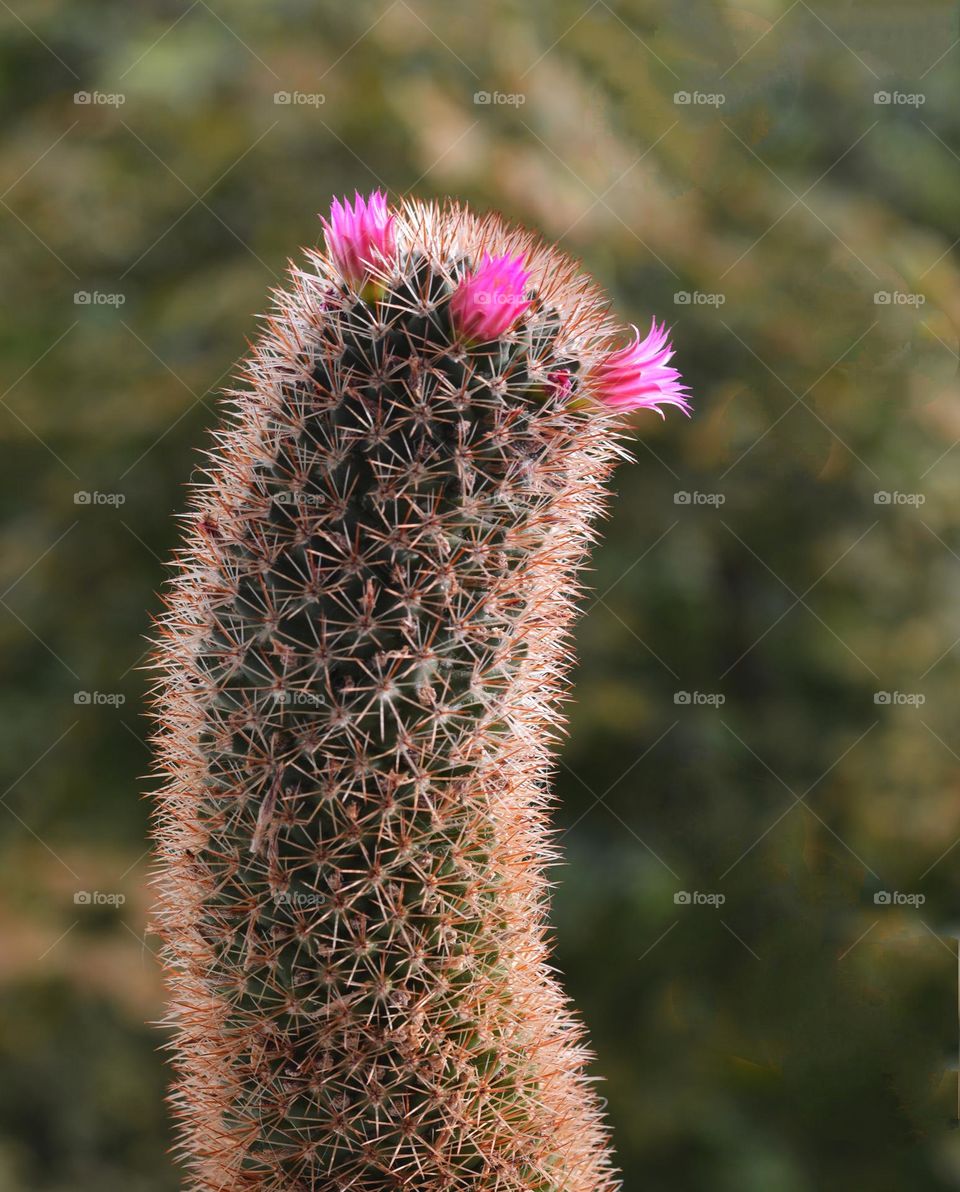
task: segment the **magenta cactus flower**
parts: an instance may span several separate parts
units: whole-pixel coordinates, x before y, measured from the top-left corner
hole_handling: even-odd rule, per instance
[[[321,216],[328,252],[345,278],[352,283],[360,283],[369,272],[370,266],[394,258],[396,251],[394,224],[395,218],[388,209],[386,196],[382,190],[376,190],[367,199],[356,192],[353,207],[347,199],[342,202],[334,197],[329,220]]]
[[[454,328],[465,338],[472,341],[489,341],[506,333],[533,303],[526,298],[526,288],[531,272],[524,264],[525,258],[523,254],[511,256],[508,252],[496,258],[485,253],[476,271],[461,281],[450,302]]]
[[[661,405],[677,406],[688,417],[691,410],[685,386],[681,384],[679,371],[667,365],[674,354],[665,325],[657,325],[655,318],[646,337],[641,341],[639,330],[634,326],[634,342],[607,355],[588,373],[589,391],[596,401],[617,411],[627,411],[642,408],[652,409],[665,418]]]

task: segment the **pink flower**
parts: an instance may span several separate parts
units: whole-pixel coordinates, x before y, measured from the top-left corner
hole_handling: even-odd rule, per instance
[[[352,282],[361,282],[370,265],[393,257],[396,251],[394,228],[394,216],[389,213],[385,194],[379,189],[365,199],[356,191],[353,208],[347,198],[342,202],[335,197],[332,203],[329,221],[321,216],[328,251],[345,277]]]
[[[589,386],[595,400],[616,410],[653,409],[664,418],[661,405],[673,405],[689,416],[691,408],[678,370],[667,366],[674,353],[664,326],[658,326],[654,318],[647,337],[641,341],[638,329],[634,326],[635,338],[633,343],[608,355],[590,371]]]
[[[511,328],[532,303],[524,297],[531,271],[525,268],[523,253],[511,258],[508,254],[495,258],[486,253],[475,273],[461,281],[451,300],[451,312],[455,329],[467,339],[485,341],[497,338]]]

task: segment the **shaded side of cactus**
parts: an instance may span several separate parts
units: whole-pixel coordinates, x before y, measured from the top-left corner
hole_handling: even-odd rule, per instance
[[[338,208],[327,224],[327,252],[309,252],[256,345],[193,500],[158,642],[158,924],[169,966],[180,1145],[196,1190],[271,1190],[604,1192],[617,1186],[580,1031],[548,967],[545,866],[554,858],[545,813],[577,584],[575,576],[604,500],[603,483],[620,453],[614,390],[626,391],[602,297],[568,260],[494,217],[476,218],[460,206],[407,203],[395,213],[377,196]]]

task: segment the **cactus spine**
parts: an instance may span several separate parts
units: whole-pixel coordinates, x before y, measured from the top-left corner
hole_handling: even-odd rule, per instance
[[[597,1102],[585,1074],[581,1032],[547,966],[545,866],[553,857],[545,811],[579,565],[604,502],[603,483],[620,453],[616,413],[576,400],[611,341],[605,301],[570,261],[492,216],[477,218],[460,206],[407,202],[391,218],[389,250],[368,258],[363,278],[345,274],[332,253],[309,252],[256,344],[192,505],[159,636],[156,741],[162,782],[156,826],[159,902],[156,918],[170,968],[180,1144],[197,1191],[269,1190],[603,1192],[617,1187]],[[526,297],[508,328],[486,341],[459,328],[452,296],[485,258],[525,259]]]

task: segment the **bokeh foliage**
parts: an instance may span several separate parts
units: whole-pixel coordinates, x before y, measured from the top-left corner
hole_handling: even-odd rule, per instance
[[[784,1191],[960,1187],[955,1069],[960,741],[954,715],[960,633],[957,195],[960,190],[957,17],[954,3],[607,0],[454,5],[438,0],[101,4],[39,0],[1,9],[5,133],[0,169],[4,467],[0,480],[0,650],[5,661],[0,829],[0,1192],[157,1192],[177,1186],[162,1099],[160,982],[146,925],[148,863],[143,651],[184,493],[228,377],[297,244],[315,242],[330,194],[378,185],[495,206],[559,241],[609,287],[625,319],[668,318],[697,405],[695,420],[638,418],[635,466],[623,467],[580,630],[571,736],[556,778],[565,859],[555,905],[558,963],[589,1026],[627,1188]],[[125,895],[123,907],[75,904],[79,890]],[[725,895],[723,906],[675,903],[678,891]],[[123,96],[123,104],[74,102],[76,91]],[[123,703],[75,703],[79,691],[126,697]],[[123,296],[122,304],[75,302],[76,292]],[[876,903],[881,891],[906,893],[918,906]],[[75,504],[75,493],[105,494],[124,503]],[[523,99],[477,104],[477,91]],[[275,92],[324,98],[278,104]],[[677,103],[677,92],[724,101]]]

